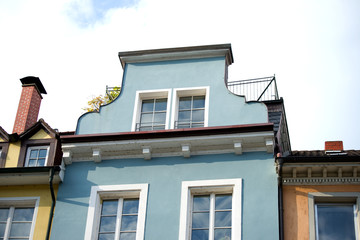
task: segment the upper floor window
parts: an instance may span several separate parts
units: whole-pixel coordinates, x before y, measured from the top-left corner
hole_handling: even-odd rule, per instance
[[[36,216],[39,200],[38,198],[0,198],[0,240],[17,239],[32,239],[34,231],[34,224]]]
[[[359,215],[358,211],[360,204],[360,193],[354,192],[311,192],[308,194],[309,208],[309,239],[325,240],[326,239],[345,239],[354,240],[358,239],[359,233],[358,227],[359,221]]]
[[[182,184],[180,218],[179,240],[196,240],[201,239],[212,240],[225,239],[223,240],[240,239],[241,235],[241,185],[242,179],[222,179],[220,180],[184,181]]]
[[[140,122],[138,123],[137,124],[136,130],[139,131],[154,130],[158,130],[165,129],[166,117],[167,103],[167,99],[165,98],[161,98],[159,99],[151,99],[143,100],[142,103],[140,118]]]
[[[204,127],[205,102],[205,96],[190,96],[188,97],[180,97],[179,100],[178,115],[178,119],[175,124],[175,128],[187,128]]]
[[[165,89],[161,90],[137,91],[136,96],[134,109],[133,116],[132,126],[131,131],[139,131],[160,130],[169,128],[168,124],[170,115],[169,113],[170,105],[168,100],[171,94],[171,89]]]
[[[136,239],[136,232],[138,213],[139,203],[139,199],[132,199],[120,198],[113,200],[104,200],[102,203],[102,208],[101,212],[99,232],[98,239],[119,239],[121,240]]]
[[[185,128],[208,127],[209,96],[209,87],[196,87],[194,88],[190,88],[174,89],[173,105],[172,110],[173,121],[172,124],[172,128]]]
[[[144,235],[148,185],[146,184],[131,184],[127,185],[115,185],[93,186],[91,191],[85,235],[85,239],[91,239],[106,240],[110,239],[123,240],[144,240]]]
[[[25,166],[27,167],[31,167],[46,166],[48,157],[49,147],[50,146],[37,146],[35,147],[29,147],[27,151],[26,158]]]

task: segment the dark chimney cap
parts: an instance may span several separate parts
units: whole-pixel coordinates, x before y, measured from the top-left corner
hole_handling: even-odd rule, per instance
[[[47,94],[47,93],[39,78],[38,77],[28,76],[29,77],[25,77],[19,80],[21,81],[23,85],[35,85],[41,94]]]

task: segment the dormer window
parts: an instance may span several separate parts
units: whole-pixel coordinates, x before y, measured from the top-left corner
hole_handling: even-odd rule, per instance
[[[34,147],[29,147],[27,151],[26,157],[26,161],[25,166],[27,167],[31,167],[46,166],[48,157],[49,150],[49,146],[38,146]]]

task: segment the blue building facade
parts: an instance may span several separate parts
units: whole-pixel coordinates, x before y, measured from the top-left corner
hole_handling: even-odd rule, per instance
[[[277,101],[246,101],[246,97],[230,92],[227,83],[227,69],[234,62],[230,44],[218,45],[125,52],[118,53],[124,72],[120,95],[111,103],[101,107],[99,111],[84,114],[79,118],[75,134],[62,134],[63,159],[66,165],[65,179],[59,188],[52,230],[51,239],[177,239],[181,240],[192,239],[279,239],[278,208],[278,187],[273,154],[288,151],[287,139],[286,118],[277,114],[277,128],[269,119],[278,108]]]

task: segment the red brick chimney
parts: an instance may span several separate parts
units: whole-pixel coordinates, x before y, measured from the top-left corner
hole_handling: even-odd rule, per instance
[[[326,141],[325,144],[325,152],[342,152],[343,150],[343,142],[341,141]]]
[[[40,106],[42,98],[41,94],[47,94],[45,89],[42,84],[39,78],[30,76],[20,79],[22,83],[22,91],[19,103],[16,117],[13,130],[13,133],[17,133],[20,134],[37,122],[38,114],[39,114]]]

